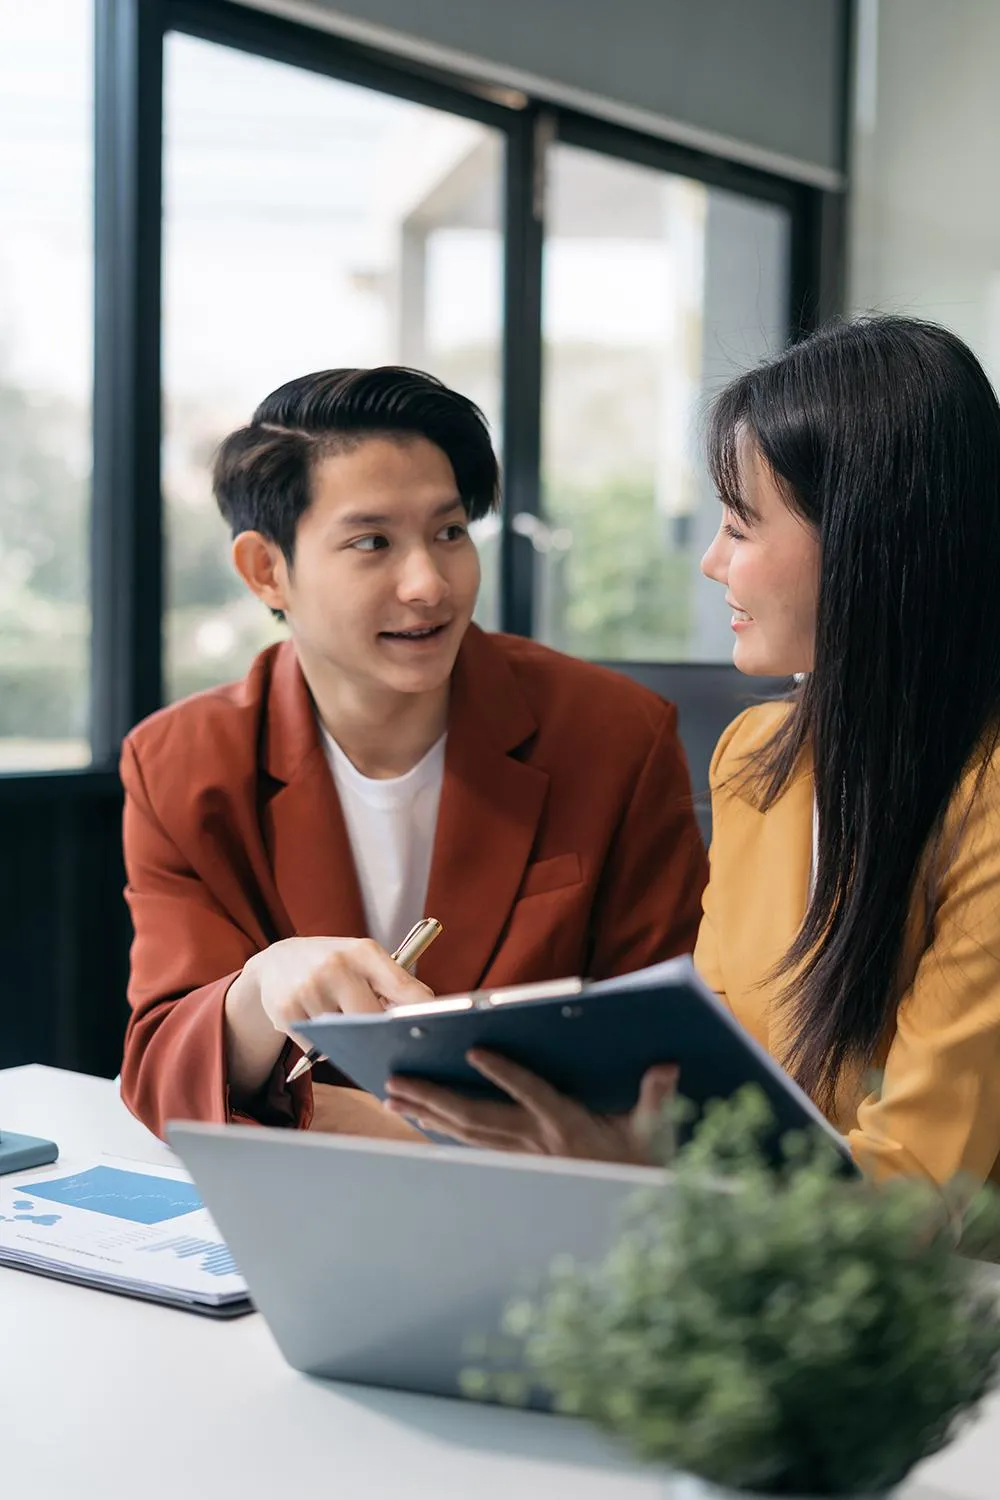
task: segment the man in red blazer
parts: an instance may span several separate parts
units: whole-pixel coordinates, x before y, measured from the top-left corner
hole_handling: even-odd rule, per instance
[[[388,368],[323,372],[282,386],[222,445],[215,466],[215,493],[232,532],[234,564],[252,591],[288,623],[291,639],[260,654],[244,681],[198,695],[153,715],[127,737],[122,756],[127,897],[135,926],[121,1092],[132,1111],[161,1135],[167,1118],[233,1119],[400,1136],[410,1128],[323,1064],[290,1086],[284,1080],[301,1051],[293,1036],[295,1020],[330,1010],[373,1010],[445,993],[581,974],[605,978],[693,949],[706,870],[674,708],[623,677],[521,638],[485,634],[472,624],[480,567],[468,527],[497,503],[497,468],[485,423],[474,405],[424,374]],[[438,917],[445,929],[411,978],[388,955],[424,913]]]

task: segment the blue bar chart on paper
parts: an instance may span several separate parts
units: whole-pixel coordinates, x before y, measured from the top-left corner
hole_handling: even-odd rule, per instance
[[[188,1259],[200,1257],[199,1269],[210,1276],[224,1276],[238,1273],[238,1269],[231,1253],[225,1245],[193,1237],[181,1236],[142,1247],[140,1253],[157,1253],[172,1252],[178,1259]]]

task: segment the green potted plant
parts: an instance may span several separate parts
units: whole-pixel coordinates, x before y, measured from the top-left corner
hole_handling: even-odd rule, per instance
[[[788,1165],[778,1172],[767,1165],[762,1148],[770,1121],[764,1096],[745,1090],[731,1101],[711,1106],[693,1139],[676,1157],[667,1183],[643,1193],[610,1256],[597,1267],[558,1264],[540,1300],[512,1304],[505,1320],[507,1367],[465,1372],[466,1393],[523,1401],[530,1385],[546,1389],[558,1409],[593,1421],[669,1472],[665,1492],[679,1500],[767,1497],[888,1496],[917,1462],[944,1446],[1000,1376],[1000,1301],[981,1265],[955,1254],[956,1230],[966,1224],[980,1249],[998,1221],[992,1199],[964,1200],[912,1181],[880,1185],[844,1176],[828,1143],[805,1137],[787,1143]]]

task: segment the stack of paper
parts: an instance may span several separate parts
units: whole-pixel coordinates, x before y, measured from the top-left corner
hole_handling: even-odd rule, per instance
[[[188,1175],[181,1168],[105,1157],[57,1164],[0,1177],[0,1264],[220,1316],[233,1316],[252,1310],[246,1285]]]

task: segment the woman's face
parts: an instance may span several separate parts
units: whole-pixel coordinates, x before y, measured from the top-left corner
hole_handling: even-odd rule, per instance
[[[745,524],[724,506],[721,527],[701,562],[703,574],[726,587],[725,602],[733,609],[734,665],[748,675],[784,676],[812,671],[819,584],[819,540],[813,527],[788,506],[771,470],[746,436],[739,441],[738,458],[741,492],[752,518]]]

